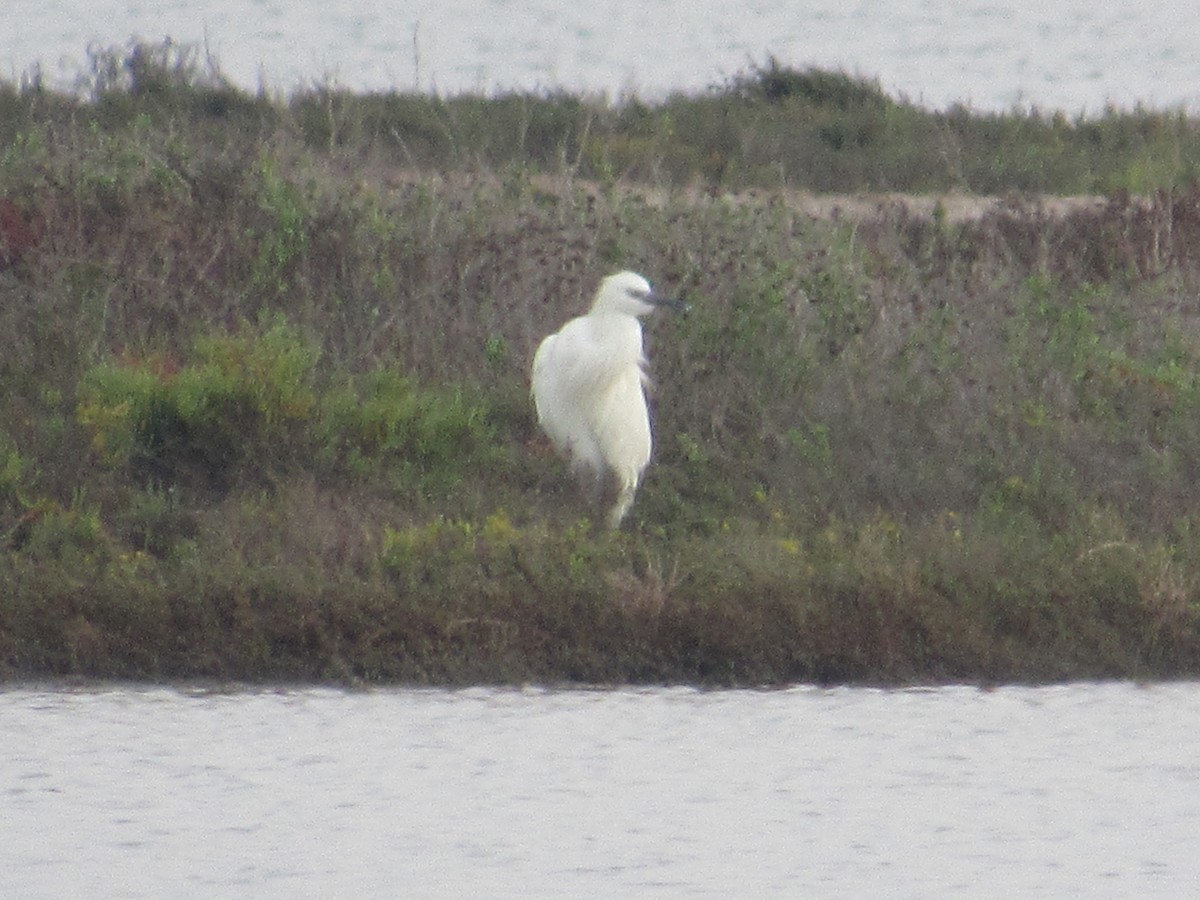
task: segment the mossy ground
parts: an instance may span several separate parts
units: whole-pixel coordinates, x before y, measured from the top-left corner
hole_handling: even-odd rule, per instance
[[[1194,119],[1141,110],[1094,119],[924,111],[841,75],[763,67],[705,96],[613,105],[570,96],[439,97],[303,91],[285,101],[243,94],[172,44],[96,55],[86,97],[61,96],[32,83],[0,86],[0,675],[430,683],[511,682],[878,683],[1200,675],[1200,193],[1194,186],[1200,143]],[[538,433],[528,396],[527,368],[538,339],[584,308],[599,277],[629,267],[691,302],[692,314],[649,321],[657,454],[625,529],[614,534]],[[935,202],[920,214],[894,193],[1004,193],[964,217]],[[804,198],[832,191],[855,195],[842,214],[813,216]],[[1100,197],[1063,208],[1028,191]]]

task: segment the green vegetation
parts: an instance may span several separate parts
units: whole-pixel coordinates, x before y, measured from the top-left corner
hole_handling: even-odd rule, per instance
[[[247,95],[171,43],[95,54],[81,97],[52,92],[36,81],[0,85],[0,552],[0,676],[466,682],[904,682],[1200,675],[1200,123],[1182,114],[1108,111],[1096,118],[925,110],[841,74],[763,66],[703,95],[614,104],[572,96],[353,95],[322,86],[279,99]],[[539,338],[585,307],[599,277],[627,266],[691,302],[691,315],[649,321],[657,454],[625,528],[614,534],[538,433],[528,396],[527,368]],[[988,193],[970,216],[951,212],[967,195]],[[928,215],[898,194],[930,197]]]

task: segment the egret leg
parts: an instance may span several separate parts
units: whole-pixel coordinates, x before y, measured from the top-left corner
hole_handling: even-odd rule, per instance
[[[633,503],[638,485],[638,478],[636,474],[631,477],[627,475],[619,475],[620,487],[616,503],[609,516],[609,526],[614,529],[618,528],[621,522]]]

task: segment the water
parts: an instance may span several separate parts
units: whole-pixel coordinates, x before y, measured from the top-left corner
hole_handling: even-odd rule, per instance
[[[244,87],[286,91],[326,79],[355,90],[421,87],[443,91],[562,88],[619,94],[632,91],[653,99],[674,89],[701,90],[774,55],[787,65],[820,65],[878,79],[885,89],[938,108],[958,101],[984,111],[1029,106],[1095,114],[1107,105],[1200,108],[1200,5],[1188,0],[1041,0],[892,0],[888,3],[838,0],[752,0],[734,5],[713,0],[594,0],[590,3],[496,0],[170,0],[153,3],[130,0],[8,0],[0,36],[0,71],[14,78],[39,61],[50,83],[70,83],[77,75],[88,45],[123,46],[133,34],[155,42],[165,36],[209,48],[228,75]]]
[[[0,849],[0,897],[300,897],[814,897],[837,896],[1180,897],[1200,885],[1200,817],[1199,684],[1109,684],[1029,688],[886,691],[861,689],[704,692],[682,689],[587,691],[376,691],[294,690],[219,694],[159,688],[16,689],[0,692],[0,788],[6,826]]]

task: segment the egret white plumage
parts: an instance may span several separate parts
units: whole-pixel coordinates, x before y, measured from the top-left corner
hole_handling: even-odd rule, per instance
[[[651,458],[652,440],[644,387],[647,379],[640,318],[660,306],[683,309],[684,303],[655,294],[646,278],[627,270],[603,279],[589,312],[566,323],[559,331],[544,338],[536,352],[532,370],[532,393],[540,423],[559,451],[569,458],[573,468],[601,477],[606,469],[614,473],[618,486],[617,500],[609,516],[609,525],[616,529],[630,508],[643,473]]]

